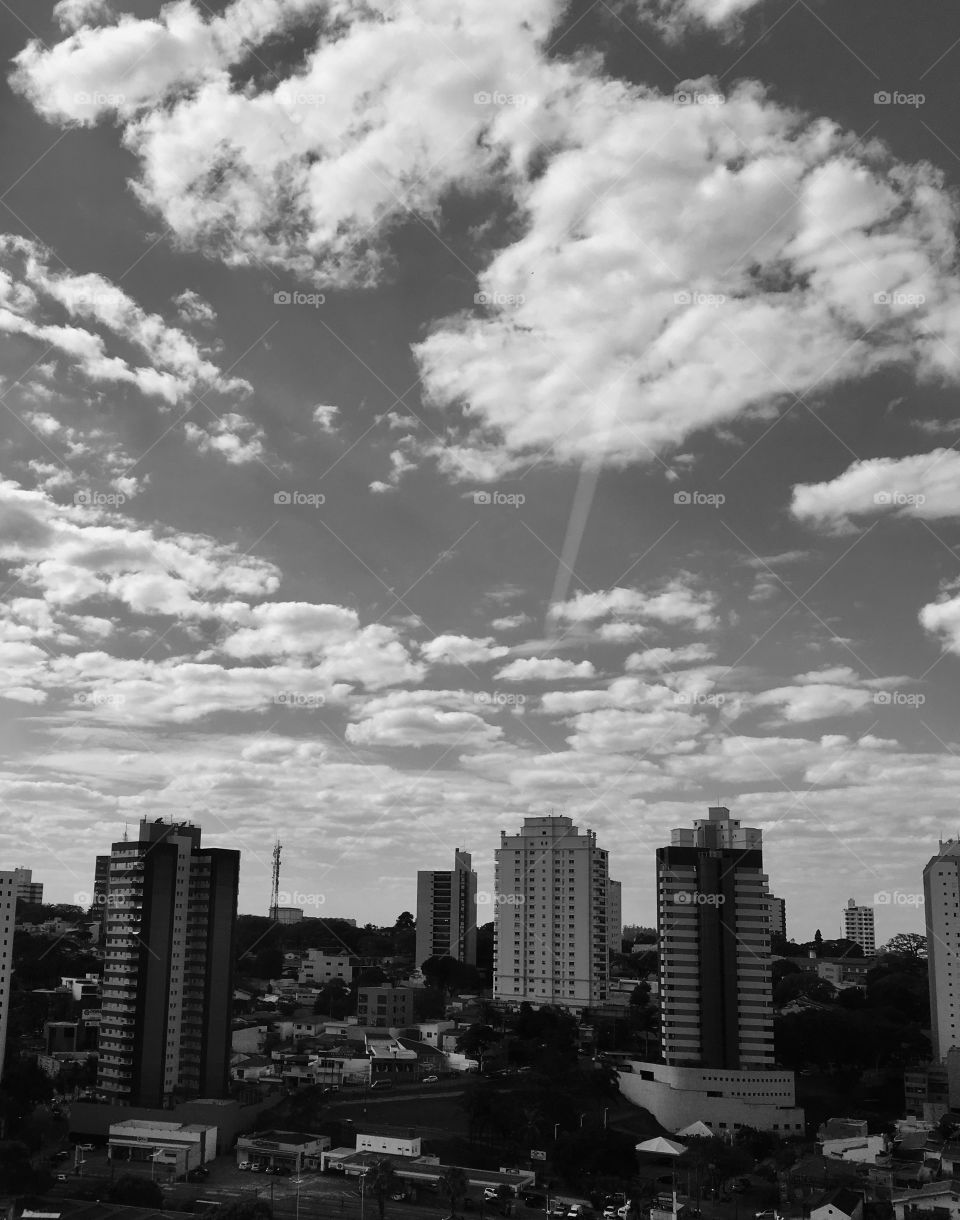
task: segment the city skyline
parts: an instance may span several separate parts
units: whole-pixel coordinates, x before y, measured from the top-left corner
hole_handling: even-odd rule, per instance
[[[921,869],[951,823],[960,784],[957,385],[960,380],[960,278],[956,273],[960,131],[950,85],[960,46],[960,14],[937,0],[918,19],[894,2],[632,0],[619,11],[582,0],[429,0],[340,7],[331,34],[322,1],[11,0],[0,8],[5,211],[0,226],[0,389],[5,407],[0,480],[0,732],[0,859],[32,868],[52,902],[91,892],[95,856],[143,816],[193,820],[212,846],[242,850],[241,912],[267,912],[273,839],[288,845],[281,886],[309,916],[344,915],[385,924],[416,905],[416,872],[444,868],[454,843],[469,843],[481,891],[490,891],[499,833],[554,810],[593,830],[610,851],[626,923],[655,923],[654,844],[716,802],[763,831],[767,869],[796,938],[831,937],[850,891],[876,906],[876,941],[923,928]]]

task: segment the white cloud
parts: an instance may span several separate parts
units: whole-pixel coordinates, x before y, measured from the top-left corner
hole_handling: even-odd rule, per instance
[[[623,667],[628,673],[643,672],[654,672],[712,659],[713,652],[706,644],[698,643],[676,647],[660,647],[648,649],[640,653],[634,653],[627,657]]]
[[[561,658],[518,658],[497,672],[496,678],[512,682],[537,681],[556,681],[593,678],[597,675],[593,664],[586,660],[578,662]]]
[[[579,591],[569,600],[551,607],[550,615],[556,622],[587,626],[611,619],[616,621],[603,623],[599,630],[603,637],[612,640],[620,638],[630,639],[642,633],[642,624],[682,625],[705,631],[716,626],[715,600],[711,594],[696,590],[688,576],[682,575],[669,580],[657,593],[647,593],[640,590],[621,587],[590,593]]]
[[[815,524],[849,528],[852,518],[883,515],[935,520],[960,516],[960,454],[953,448],[939,448],[929,453],[897,458],[878,458],[855,461],[836,479],[817,484],[802,484],[794,487],[791,511],[796,518]]]
[[[336,422],[341,410],[337,405],[323,404],[318,404],[313,408],[312,417],[314,422],[325,432],[334,432],[336,428]]]
[[[476,710],[483,706],[476,697],[462,691],[398,691],[366,701],[362,709],[362,718],[347,725],[345,738],[354,744],[402,747],[443,746],[466,749],[487,746],[499,739],[503,732],[499,726],[488,724]]]
[[[527,624],[531,621],[530,616],[522,612],[516,614],[493,619],[490,625],[492,629],[499,631],[511,631]]]
[[[189,442],[195,445],[201,454],[215,453],[221,455],[230,464],[239,465],[262,459],[264,452],[264,435],[262,429],[248,419],[235,413],[227,413],[208,429],[189,422],[184,425],[184,435]]]
[[[190,289],[185,289],[173,299],[173,303],[177,306],[179,319],[185,324],[202,325],[211,325],[216,322],[217,316],[213,307],[196,292]]]
[[[53,9],[53,17],[64,30],[72,32],[84,26],[105,22],[113,16],[110,7],[106,0],[58,0]]]
[[[444,634],[436,637],[421,646],[421,655],[432,665],[456,665],[468,666],[486,663],[504,656],[509,652],[508,648],[497,644],[492,637],[478,638],[452,634]]]

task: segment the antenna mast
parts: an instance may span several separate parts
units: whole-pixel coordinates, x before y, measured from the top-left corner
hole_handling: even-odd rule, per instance
[[[269,917],[274,920],[278,920],[279,904],[279,885],[281,854],[281,844],[278,837],[272,854],[273,862],[271,895]]]

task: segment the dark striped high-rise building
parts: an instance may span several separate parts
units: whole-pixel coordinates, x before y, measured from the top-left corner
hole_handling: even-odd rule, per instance
[[[231,1046],[232,970],[240,859],[239,851],[202,848],[200,828],[186,822],[174,823],[142,820],[138,839],[112,844],[105,904],[105,953],[99,1050],[98,1089],[118,1104],[156,1106],[183,1099],[226,1096]]]

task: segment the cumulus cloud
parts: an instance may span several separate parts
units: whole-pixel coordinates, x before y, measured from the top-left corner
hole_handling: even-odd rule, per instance
[[[509,648],[497,644],[492,637],[478,638],[452,634],[444,634],[436,637],[421,646],[421,653],[425,660],[434,665],[457,665],[468,666],[485,663],[507,655]]]
[[[190,289],[185,289],[174,298],[173,302],[177,308],[180,320],[186,324],[203,325],[211,325],[216,322],[217,316],[213,307],[196,292]]]
[[[313,420],[323,432],[335,432],[337,420],[340,413],[339,406],[326,404],[316,404],[313,409],[312,416]]]
[[[791,508],[794,516],[815,525],[850,528],[853,518],[884,515],[933,520],[960,517],[960,454],[953,448],[940,448],[927,453],[898,458],[879,458],[856,461],[835,479],[816,484],[802,484],[794,487]]]
[[[702,642],[675,647],[661,647],[653,648],[629,655],[624,663],[624,668],[628,673],[643,672],[654,672],[709,660],[713,657],[712,650]]]
[[[550,616],[559,625],[568,624],[575,628],[588,628],[596,631],[600,638],[613,641],[631,639],[643,634],[645,628],[652,624],[684,626],[707,631],[717,625],[714,595],[696,589],[691,578],[683,574],[668,581],[656,592],[650,593],[636,589],[621,587],[590,593],[579,591],[570,599],[551,607]]]
[[[478,710],[484,705],[476,697],[462,691],[397,691],[368,700],[362,707],[361,718],[347,725],[346,736],[348,741],[360,745],[423,747],[430,745],[479,749],[496,741],[504,734],[500,727],[486,722]]]
[[[227,413],[206,429],[190,422],[184,425],[184,436],[203,454],[213,453],[222,456],[230,464],[239,465],[261,460],[264,454],[264,435],[262,430],[252,421],[236,413]]]
[[[548,658],[518,658],[499,670],[495,677],[512,682],[537,681],[556,681],[593,678],[597,675],[593,664],[587,660],[576,662],[564,658],[552,657]]]

